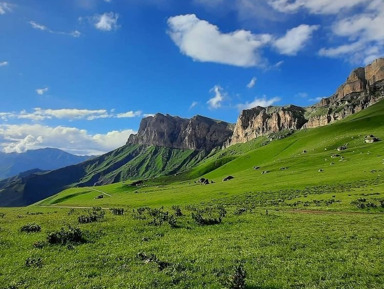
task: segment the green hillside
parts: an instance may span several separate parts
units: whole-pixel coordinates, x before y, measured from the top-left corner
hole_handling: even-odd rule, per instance
[[[200,156],[187,151],[172,152],[179,159],[168,158],[167,149],[149,147],[147,158],[139,156],[132,158],[145,181],[135,186],[130,179],[104,186],[72,187],[27,208],[0,208],[0,288],[255,288],[259,289],[302,288],[383,288],[384,278],[384,224],[384,141],[369,144],[365,143],[365,136],[372,135],[384,140],[384,101],[335,124],[315,129],[301,130],[283,139],[270,141],[264,138],[216,151],[192,167]],[[113,166],[113,155],[88,169],[95,171],[103,166]],[[148,173],[146,168],[157,170],[168,169],[168,177]],[[129,168],[125,167],[120,176],[129,179]],[[209,184],[204,185],[198,180],[203,177],[209,179]],[[172,170],[176,167],[186,171],[176,174]],[[229,175],[235,178],[224,182],[223,179]],[[346,150],[338,151],[339,146],[346,146]]]

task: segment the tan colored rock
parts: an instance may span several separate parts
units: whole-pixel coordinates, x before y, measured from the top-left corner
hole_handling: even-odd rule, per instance
[[[305,110],[300,107],[291,105],[286,107],[268,107],[266,108],[258,106],[251,109],[243,110],[240,115],[234,129],[233,135],[229,143],[231,145],[238,143],[244,143],[257,137],[286,130],[297,130],[306,122],[304,115]]]

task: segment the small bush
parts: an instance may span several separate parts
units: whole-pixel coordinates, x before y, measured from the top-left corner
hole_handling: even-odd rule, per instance
[[[234,215],[240,215],[246,212],[248,210],[245,208],[238,208],[234,211]]]
[[[0,211],[0,218],[4,218],[5,217],[5,213],[1,213]]]
[[[82,215],[78,217],[78,221],[80,224],[96,222],[104,218],[106,212],[99,207],[94,207],[93,209],[88,211],[88,215]]]
[[[43,265],[42,259],[40,258],[27,258],[25,262],[25,266],[30,267],[36,267],[41,268]]]
[[[229,276],[227,283],[227,288],[232,289],[242,289],[246,288],[245,282],[246,276],[246,272],[242,264],[240,264],[234,268],[234,270],[233,274]]]
[[[22,231],[20,232],[25,232],[30,233],[39,232],[41,231],[41,227],[39,225],[32,223],[33,224],[28,224],[23,226],[20,230]]]
[[[110,210],[113,215],[123,215],[124,213],[124,208],[111,208]]]
[[[61,245],[74,244],[79,244],[87,242],[82,231],[78,228],[74,228],[70,226],[69,226],[67,230],[63,228],[59,231],[49,233],[47,237],[47,240],[49,244],[57,244]]]
[[[46,245],[46,243],[42,241],[38,241],[33,244],[34,248],[41,249]]]
[[[201,213],[192,213],[192,219],[199,225],[209,225],[220,224],[222,221],[221,217],[217,218],[207,217],[203,217]]]
[[[182,212],[179,206],[172,206],[172,208],[175,212],[175,216],[179,217],[184,215],[182,213]]]

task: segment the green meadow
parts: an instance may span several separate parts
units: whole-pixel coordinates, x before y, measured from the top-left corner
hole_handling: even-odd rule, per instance
[[[384,142],[365,143],[365,136],[373,135],[384,141],[384,102],[382,101],[359,113],[340,121],[324,127],[300,130],[284,138],[272,140],[266,137],[215,152],[192,168],[185,168],[179,173],[142,180],[143,184],[132,186],[133,178],[109,185],[93,187],[73,187],[28,207],[20,208],[0,208],[0,288],[220,288],[384,288]],[[157,167],[161,168],[167,160],[157,159]],[[200,178],[208,179],[209,184],[202,184]],[[339,146],[345,146],[346,150],[338,151]],[[180,152],[179,159],[187,159]],[[177,161],[172,160],[172,166],[177,166]],[[222,180],[231,175],[232,180]]]

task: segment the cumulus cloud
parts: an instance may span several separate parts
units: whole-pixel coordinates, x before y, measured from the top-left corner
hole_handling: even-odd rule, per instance
[[[56,119],[79,120],[83,119],[87,120],[91,120],[107,118],[127,118],[140,117],[143,113],[140,111],[130,111],[123,113],[115,113],[114,110],[109,111],[105,109],[92,110],[88,109],[50,109],[34,108],[33,111],[29,111],[23,110],[19,112],[0,112],[0,119],[6,121],[10,119],[26,119],[34,121],[40,121],[50,119]]]
[[[239,110],[249,109],[255,107],[259,106],[263,107],[267,107],[272,105],[281,100],[282,99],[278,97],[274,97],[268,100],[266,96],[261,97],[263,98],[256,98],[251,102],[247,102],[242,104],[238,104],[237,106]]]
[[[142,113],[142,111],[127,111],[129,112],[121,113],[117,114],[116,117],[119,118],[127,118],[140,117]]]
[[[288,0],[269,0],[268,3],[275,9],[281,12],[286,12],[291,13],[296,12],[301,9],[307,9],[310,13],[317,14],[337,14],[348,9],[353,8],[361,4],[367,4],[367,0],[305,0],[294,0],[296,1]]]
[[[91,134],[85,130],[72,127],[59,126],[55,127],[45,126],[37,124],[31,125],[25,123],[20,125],[0,125],[0,149],[4,152],[23,152],[27,150],[49,147],[53,147],[61,149],[71,153],[90,155],[101,154],[117,148],[125,144],[130,134],[136,132],[130,129],[118,131],[112,131],[105,134]]]
[[[332,29],[333,33],[337,36],[350,42],[349,43],[334,47],[328,48],[322,48],[319,53],[324,56],[335,57],[343,57],[347,56],[355,62],[363,62],[366,64],[379,57],[384,54],[384,30],[381,28],[384,27],[384,2],[380,0],[372,0],[361,12],[348,17],[341,18],[333,24]]]
[[[229,33],[222,33],[218,27],[206,21],[200,19],[194,14],[174,16],[168,19],[169,34],[174,43],[178,46],[181,52],[197,61],[204,62],[213,62],[243,67],[259,66],[263,65],[264,61],[260,54],[259,49],[268,43],[273,38],[268,34],[261,34],[257,35],[245,30],[239,30]]]
[[[0,67],[7,66],[9,63],[6,61],[2,61],[4,62],[0,62]]]
[[[29,21],[29,23],[33,29],[44,31],[45,31],[52,34],[66,35],[69,36],[76,38],[81,36],[81,32],[80,32],[77,30],[69,32],[57,31],[53,30],[46,26],[38,23],[34,21]]]
[[[303,49],[305,45],[311,37],[314,31],[320,27],[316,25],[307,25],[303,24],[291,29],[286,32],[285,36],[282,37],[274,41],[274,46],[281,54],[290,55],[296,55],[299,51]]]
[[[223,90],[218,84],[211,89],[211,92],[214,92],[215,96],[210,99],[207,102],[209,106],[209,108],[214,109],[220,108],[221,106],[221,104],[224,99],[225,92]]]
[[[12,11],[11,6],[9,3],[5,2],[0,2],[0,15],[3,15],[7,13]]]
[[[43,88],[36,89],[36,93],[40,95],[42,95],[46,93],[47,91],[48,93],[49,88],[47,87]]]
[[[248,87],[246,88],[253,88],[255,86],[257,79],[256,77],[253,77],[250,81],[246,86]]]
[[[117,13],[109,12],[110,13],[105,13],[101,15],[95,15],[93,18],[94,25],[96,29],[104,31],[109,31],[118,29],[119,27],[117,23],[119,16]]]

